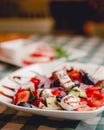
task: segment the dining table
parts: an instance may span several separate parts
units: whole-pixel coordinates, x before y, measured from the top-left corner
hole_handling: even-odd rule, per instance
[[[104,112],[102,112],[95,117],[90,118],[92,119],[82,120],[75,120],[59,118],[57,114],[57,118],[44,116],[21,111],[10,108],[2,104],[0,104],[0,130],[104,130]],[[80,58],[72,59],[74,60],[67,59],[68,62],[72,61],[73,62],[95,64],[99,65],[104,66],[104,39],[101,37],[93,36],[91,37],[79,35],[73,36],[67,35],[54,35],[48,34],[50,35],[44,35],[34,34],[28,39],[36,42],[45,42],[51,44],[51,43],[60,44],[62,47],[67,46],[67,48],[72,48],[84,51],[85,53],[86,51],[86,55]],[[10,74],[16,70],[22,68],[15,65],[4,62],[1,59],[0,64],[0,79]]]

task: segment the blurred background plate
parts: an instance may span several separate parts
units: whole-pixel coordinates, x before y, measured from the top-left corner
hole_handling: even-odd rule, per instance
[[[63,58],[63,61],[67,60],[71,61],[72,60],[76,60],[81,58],[85,56],[86,54],[86,52],[84,51],[72,48],[69,46],[65,47],[61,47],[61,45],[51,44],[49,44],[45,42],[39,42],[23,39],[16,39],[18,40],[14,40],[3,42],[3,45],[1,42],[1,51],[0,60],[14,65],[22,67],[25,66],[35,63],[47,62],[55,60],[62,60]]]

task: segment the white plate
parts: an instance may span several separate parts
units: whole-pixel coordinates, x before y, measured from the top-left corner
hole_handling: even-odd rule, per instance
[[[8,101],[8,98],[3,98],[3,101],[1,97],[0,96],[0,103],[4,104],[5,105],[14,109],[16,109],[22,111],[31,113],[50,117],[55,117],[67,119],[80,120],[84,120],[88,119],[93,118],[98,114],[102,112],[104,109],[104,107],[99,107],[101,108],[91,111],[73,111],[57,110],[49,110],[34,108],[27,108],[14,105],[9,102],[11,102],[10,98]],[[18,75],[23,76],[27,76],[31,77],[33,74],[32,70],[33,71],[41,73],[39,74],[44,74],[48,76],[50,76],[52,71],[58,68],[65,66],[72,66],[76,68],[82,68],[86,70],[93,76],[93,75],[97,75],[97,71],[101,69],[102,67],[96,65],[90,64],[84,64],[72,62],[61,63],[61,64],[58,62],[51,62],[53,63],[48,63],[42,64],[44,63],[39,64],[35,64],[27,67],[25,67],[14,72],[9,76]],[[0,83],[0,88],[2,91],[2,85],[5,85],[10,86],[10,84],[13,88],[17,88],[16,84],[11,81],[8,77],[8,76],[4,78],[3,78]],[[6,89],[5,92],[6,94]],[[96,76],[95,77],[96,79]]]
[[[20,67],[28,66],[24,64],[23,63],[24,59],[26,61],[31,61],[31,58],[28,56],[35,51],[33,50],[37,50],[35,49],[43,44],[50,46],[51,49],[51,47],[48,43],[40,42],[36,42],[32,43],[32,41],[23,39],[19,39],[15,40],[8,41],[1,43],[1,47],[0,45],[2,52],[1,50],[0,60]],[[68,55],[68,60],[76,60],[85,56],[87,53],[81,50],[76,49],[72,48],[70,48],[70,45],[69,47],[65,48],[67,47],[63,47],[65,51],[66,51],[69,56]],[[65,62],[66,58],[62,57],[59,58],[54,60],[58,60],[63,59]],[[35,63],[43,62],[41,59],[40,61],[39,61]],[[49,61],[48,59],[47,61]],[[44,62],[46,62],[45,60]]]

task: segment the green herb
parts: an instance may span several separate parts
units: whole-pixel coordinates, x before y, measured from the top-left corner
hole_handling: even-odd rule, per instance
[[[68,58],[69,56],[68,52],[61,47],[62,46],[57,45],[53,45],[53,47],[56,52],[56,58],[59,58],[64,57]]]

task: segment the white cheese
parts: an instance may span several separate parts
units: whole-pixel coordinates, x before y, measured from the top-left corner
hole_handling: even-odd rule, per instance
[[[72,80],[71,82],[71,79],[68,75],[66,71],[67,70],[60,70],[56,72],[56,74],[60,82],[67,90],[75,86],[75,84]]]
[[[70,94],[62,98],[61,102],[59,103],[63,109],[68,110],[70,111],[75,109],[79,107],[80,98],[77,97],[72,94]]]
[[[48,97],[53,96],[52,92],[51,94],[51,89],[39,89],[38,88],[37,93],[38,98],[40,98],[44,99]]]

